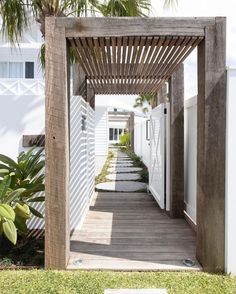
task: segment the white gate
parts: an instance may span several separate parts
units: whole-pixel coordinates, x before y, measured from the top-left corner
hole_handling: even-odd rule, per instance
[[[169,210],[169,103],[165,104],[161,104],[157,107],[152,110],[150,118],[150,154],[149,177],[149,189],[159,205],[161,209]]]

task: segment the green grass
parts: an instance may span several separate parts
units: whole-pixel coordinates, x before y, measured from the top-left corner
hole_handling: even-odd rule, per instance
[[[2,270],[0,276],[0,293],[3,294],[7,293],[11,294],[50,293],[61,293],[65,294],[69,293],[98,294],[103,294],[105,288],[166,288],[169,294],[225,294],[236,293],[236,279],[229,276],[221,275],[212,275],[204,273],[170,272],[148,272],[144,273],[138,272],[131,273],[109,272],[91,272],[73,271],[75,272],[32,270],[27,271],[15,270],[10,271]]]
[[[143,170],[137,173],[139,173],[141,177],[141,181],[145,183],[148,183],[148,178],[149,178],[148,174],[148,170],[147,168],[142,161],[141,158],[136,155],[132,150],[127,149],[125,150],[120,150],[125,153],[130,157],[133,162],[133,165],[136,167],[141,167],[142,169]],[[138,181],[140,181],[139,179]]]
[[[107,168],[108,170],[111,159],[115,156],[114,155],[112,152],[113,151],[109,151],[108,156],[104,165],[100,173],[95,179],[95,183],[96,185],[100,183],[107,182],[111,181],[107,179],[106,180],[106,175],[108,175]]]

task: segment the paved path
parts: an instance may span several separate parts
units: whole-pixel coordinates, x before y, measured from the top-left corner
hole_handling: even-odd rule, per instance
[[[145,183],[137,181],[141,178],[139,173],[143,169],[139,167],[135,167],[133,162],[131,158],[125,153],[118,150],[113,150],[114,156],[110,162],[109,166],[107,170],[108,174],[105,179],[110,180],[96,185],[97,190],[102,191],[126,192],[132,192],[145,191],[147,187]]]
[[[125,192],[99,192],[94,194],[90,207],[82,226],[79,230],[74,230],[71,237],[70,258],[68,268],[72,269],[97,270],[135,270],[139,271],[146,270],[196,270],[200,268],[198,263],[193,267],[188,267],[182,263],[186,257],[195,261],[195,234],[185,221],[184,219],[172,219],[161,210],[152,196],[146,193]]]

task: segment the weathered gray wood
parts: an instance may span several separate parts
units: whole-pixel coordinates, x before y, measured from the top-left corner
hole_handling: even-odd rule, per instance
[[[82,68],[80,64],[79,63],[75,63],[72,68],[73,70],[73,74],[72,72],[73,78],[73,95],[79,95],[86,99],[87,89],[86,90],[87,84],[86,77],[85,73]]]
[[[46,18],[46,34],[45,38],[46,42],[46,106],[45,110],[46,116],[46,128],[45,132],[46,136],[45,143],[46,158],[45,179],[45,193],[46,195],[45,208],[45,268],[65,269],[69,258],[69,162],[69,125],[68,121],[69,97],[69,72],[68,51],[64,28],[58,28],[55,24],[55,18]]]
[[[182,63],[174,73],[171,77],[169,84],[170,106],[170,215],[175,218],[183,217],[184,205],[184,67]]]
[[[130,17],[98,18],[91,17],[89,18],[83,18],[74,18],[70,19],[66,18],[57,18],[57,25],[59,26],[66,27],[66,37],[108,37],[117,36],[115,37],[124,36],[194,36],[204,36],[204,29],[206,25],[214,24],[214,18],[165,18],[134,18]]]
[[[23,147],[31,147],[35,146],[40,147],[44,147],[45,145],[45,135],[43,134],[39,134],[41,135],[23,135],[22,144]]]
[[[70,42],[77,53],[78,59],[83,70],[87,78],[97,94],[136,94],[156,94],[161,85],[168,79],[178,65],[181,60],[186,58],[193,49],[197,46],[201,39],[196,37],[178,37],[174,36],[143,38],[131,36],[132,37],[116,37],[106,38],[105,42],[103,37],[95,38],[70,38]],[[121,52],[125,53],[121,57]],[[105,49],[105,43],[106,41],[106,52]]]
[[[74,231],[71,237],[71,246],[70,261],[67,268],[74,268],[73,261],[80,258],[82,262],[80,269],[145,270],[158,270],[165,269],[174,270],[176,269],[189,270],[182,262],[187,257],[195,260],[195,234],[187,224],[184,219],[175,220],[170,218],[162,212],[156,202],[151,196],[144,193],[97,193],[92,202],[91,207],[80,230]],[[199,270],[200,266],[197,262],[194,270]],[[146,203],[145,212],[141,213],[142,209]],[[128,204],[130,211],[125,213]]]
[[[197,167],[197,256],[206,271],[224,271],[225,247],[225,146],[226,124],[226,50],[225,46],[226,42],[226,18],[216,18],[216,22],[214,26],[207,27],[205,31],[205,40],[199,45],[198,54],[198,118]]]
[[[167,85],[164,83],[160,89],[157,94],[157,105],[159,105],[159,104],[167,102]]]
[[[87,93],[86,100],[90,105],[92,108],[93,109],[95,110],[95,92],[92,86],[88,84],[87,85]]]
[[[129,116],[128,123],[128,132],[130,132],[131,138],[131,150],[135,151],[134,150],[134,114],[132,111]]]

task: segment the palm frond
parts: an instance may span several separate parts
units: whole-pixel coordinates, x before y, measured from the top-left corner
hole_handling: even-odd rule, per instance
[[[23,35],[23,33],[28,24],[29,18],[29,14],[27,10],[27,5],[24,5],[23,1],[21,0],[4,0],[0,1],[0,15],[2,19],[2,32],[5,37],[10,40],[11,43],[19,43],[19,42]]]

